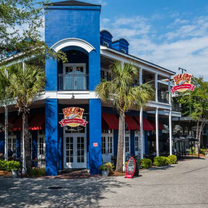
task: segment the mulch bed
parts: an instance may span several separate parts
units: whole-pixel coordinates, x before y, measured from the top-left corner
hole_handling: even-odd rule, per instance
[[[0,176],[7,177],[11,177],[11,172],[4,171],[0,170]]]
[[[111,176],[125,176],[127,174],[125,172],[121,173],[116,171],[113,172],[108,175]]]

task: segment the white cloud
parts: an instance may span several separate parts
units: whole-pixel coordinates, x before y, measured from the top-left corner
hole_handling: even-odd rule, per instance
[[[203,75],[207,81],[208,79],[208,16],[204,16],[196,17],[192,20],[188,20],[177,18],[174,21],[175,27],[171,29],[173,31],[165,32],[161,35],[154,28],[151,22],[152,21],[151,17],[149,19],[142,17],[139,16],[135,17],[128,17],[116,18],[107,22],[106,25],[103,21],[101,24],[102,27],[107,29],[111,32],[115,39],[120,38],[127,38],[127,40],[130,44],[130,53],[146,60],[162,66],[172,70],[178,72],[178,67],[181,67],[187,69],[189,73],[199,76]]]

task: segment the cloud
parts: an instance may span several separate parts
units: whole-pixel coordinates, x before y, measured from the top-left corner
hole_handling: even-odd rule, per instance
[[[175,27],[171,27],[166,26],[166,30],[161,31],[160,32],[158,28],[154,28],[152,17],[148,18],[150,19],[141,16],[137,16],[127,17],[124,16],[119,18],[117,17],[109,21],[102,21],[101,24],[102,27],[107,29],[111,32],[115,39],[120,38],[126,38],[130,44],[130,54],[135,55],[146,60],[162,66],[174,71],[178,72],[178,67],[184,68],[188,70],[188,73],[192,73],[196,76],[204,76],[207,81],[208,79],[208,16],[198,16],[194,18],[189,20],[185,19],[175,18],[172,24]]]

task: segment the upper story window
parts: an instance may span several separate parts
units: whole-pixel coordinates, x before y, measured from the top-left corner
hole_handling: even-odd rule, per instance
[[[125,49],[121,49],[122,52],[125,53],[126,53],[126,50]]]
[[[87,79],[86,68],[86,64],[81,64],[83,63],[78,64],[74,63],[65,63],[67,64],[63,64],[63,76],[62,73],[59,77],[59,83],[62,83],[63,85],[63,90],[86,90],[87,88]]]
[[[105,41],[103,41],[103,45],[109,47],[109,43]]]

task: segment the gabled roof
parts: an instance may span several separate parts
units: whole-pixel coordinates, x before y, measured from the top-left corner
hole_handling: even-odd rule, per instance
[[[73,0],[69,0],[71,1],[64,1],[56,2],[52,2],[44,5],[53,6],[99,6],[101,5],[92,4],[84,2]]]

